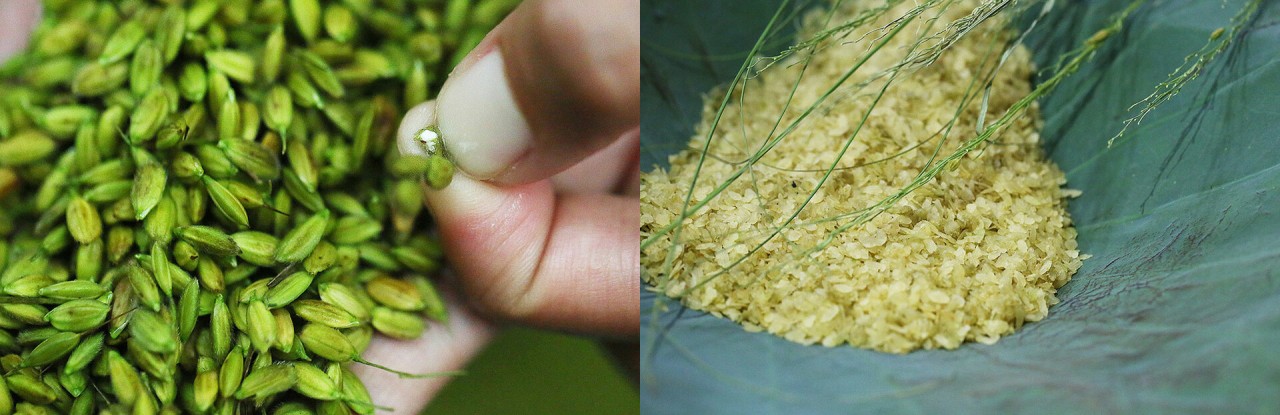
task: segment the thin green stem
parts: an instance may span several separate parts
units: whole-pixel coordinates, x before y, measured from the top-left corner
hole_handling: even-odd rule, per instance
[[[690,286],[676,296],[682,297],[723,275],[752,256],[778,235],[785,228],[793,222],[808,205],[827,181],[871,116],[872,112],[901,72],[895,71],[885,81],[857,125],[822,176],[806,198],[781,225],[777,227],[761,241],[730,264]],[[880,42],[873,47],[862,59],[853,70],[863,65],[883,47],[901,32],[908,24],[922,13],[923,9],[916,13],[910,13],[895,22],[896,26],[888,33],[880,38]],[[809,108],[808,112],[819,106],[825,97],[834,92],[833,87],[819,101]],[[923,43],[922,39],[914,43],[908,55]],[[852,75],[852,71],[847,72],[838,84]],[[949,1],[943,8],[950,7]],[[660,287],[664,292],[666,287]]]

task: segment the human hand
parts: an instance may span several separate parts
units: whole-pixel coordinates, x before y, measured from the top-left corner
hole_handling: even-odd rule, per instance
[[[427,191],[427,203],[439,227],[459,287],[468,301],[467,307],[452,303],[449,326],[433,328],[417,341],[374,340],[364,357],[410,372],[459,370],[487,341],[496,327],[489,319],[592,335],[615,341],[634,342],[639,328],[638,176],[639,134],[639,4],[633,0],[579,2],[567,0],[529,0],[522,4],[462,62],[446,82],[438,100],[411,109],[402,122],[398,136],[402,153],[422,153],[413,136],[429,124],[439,125],[446,147],[462,172],[445,190]],[[389,373],[359,368],[377,404],[396,408],[397,413],[417,413],[447,380],[402,380]],[[635,359],[636,347],[627,344],[628,359]]]

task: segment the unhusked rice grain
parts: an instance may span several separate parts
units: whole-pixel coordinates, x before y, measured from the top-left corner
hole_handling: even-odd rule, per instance
[[[831,346],[846,344],[900,354],[921,348],[956,348],[967,340],[990,344],[1028,322],[1041,320],[1058,300],[1055,294],[1087,257],[1079,253],[1064,200],[1078,192],[1062,188],[1066,177],[1039,151],[1039,115],[1035,106],[993,138],[989,145],[971,153],[870,221],[837,233],[863,210],[894,194],[914,180],[937,150],[938,158],[951,153],[976,130],[982,92],[969,84],[1000,56],[988,46],[1002,35],[999,22],[986,22],[926,67],[899,75],[876,106],[834,171],[792,223],[767,240],[807,199],[884,84],[869,77],[900,61],[931,16],[924,14],[878,52],[846,85],[867,81],[861,89],[843,88],[741,177],[684,222],[671,269],[664,267],[673,241],[669,231],[642,250],[643,277],[655,287],[668,278],[663,291],[691,307],[739,322],[749,331],[767,331],[798,343]],[[730,106],[724,113],[695,186],[691,206],[705,200],[774,134],[783,129],[861,58],[881,32],[859,38],[865,31],[825,43],[805,69],[794,57],[774,64],[733,94]],[[713,94],[706,99],[702,121],[687,150],[670,156],[670,167],[642,175],[641,239],[649,237],[678,219],[720,99]],[[987,125],[1030,91],[1033,68],[1026,50],[1018,47],[996,75],[990,90]],[[932,30],[965,15],[971,8],[956,6],[943,13]],[[813,14],[801,30],[801,40],[819,31],[823,20]],[[968,101],[948,134],[942,134],[967,94],[979,96]],[[843,22],[855,14],[857,7],[845,7],[830,22]],[[801,69],[805,72],[789,108],[784,106]],[[900,16],[915,2],[906,2],[885,16]],[[883,27],[890,20],[881,19],[867,28]],[[719,272],[745,256],[745,260],[723,273]]]

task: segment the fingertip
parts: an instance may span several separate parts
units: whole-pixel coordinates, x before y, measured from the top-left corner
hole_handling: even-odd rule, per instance
[[[436,102],[432,100],[417,105],[407,111],[401,122],[397,131],[397,147],[402,155],[426,155],[426,149],[417,138],[418,133],[424,128],[436,122]]]

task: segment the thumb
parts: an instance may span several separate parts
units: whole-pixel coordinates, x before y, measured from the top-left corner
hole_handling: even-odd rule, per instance
[[[451,74],[438,97],[438,123],[446,145],[461,170],[475,178],[510,185],[528,183],[550,177],[602,149],[639,124],[639,4],[633,0],[529,0],[517,7]]]

